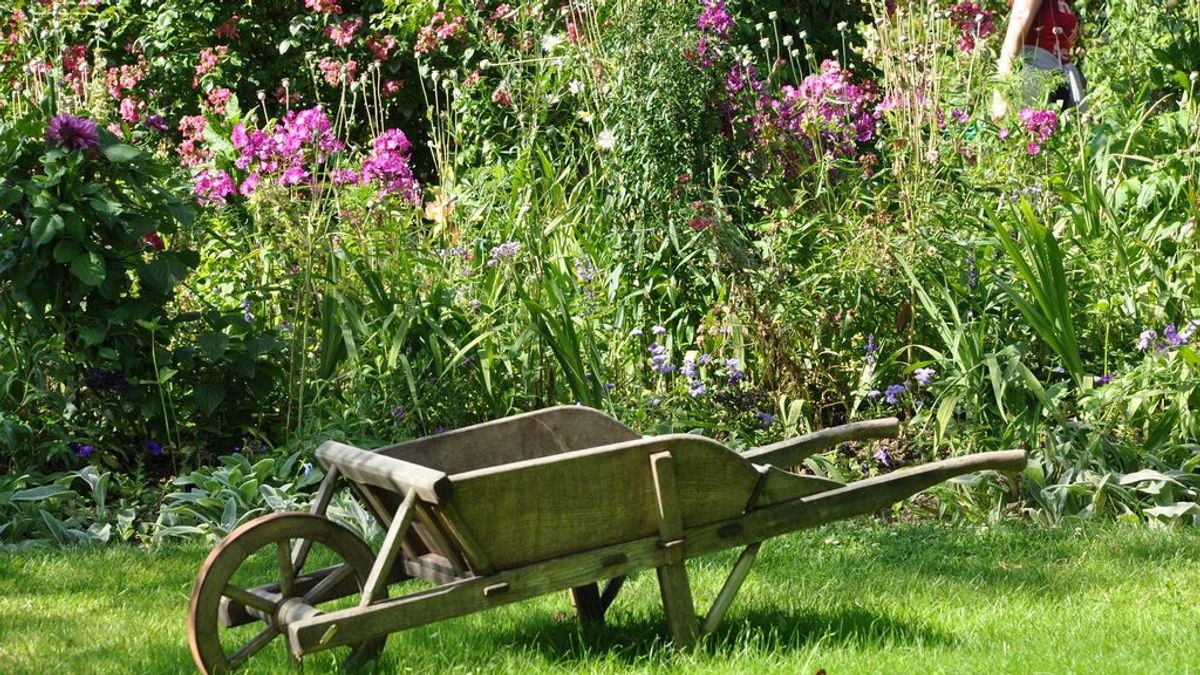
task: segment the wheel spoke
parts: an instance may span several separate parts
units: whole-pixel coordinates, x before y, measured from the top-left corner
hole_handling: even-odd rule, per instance
[[[316,605],[323,601],[326,593],[331,590],[340,583],[353,572],[353,568],[348,564],[343,564],[322,579],[305,594],[303,598],[304,602],[311,605]]]
[[[293,566],[289,540],[286,538],[276,542],[280,579],[279,580],[281,594],[285,599],[294,596],[295,576],[295,569]]]
[[[300,539],[297,544],[292,556],[292,566],[294,571],[297,575],[302,574],[302,572],[313,543],[312,539]]]
[[[235,586],[229,585],[223,590],[222,595],[244,606],[256,609],[269,615],[273,615],[276,610],[276,604],[270,600],[252,591]]]
[[[229,658],[229,668],[232,670],[239,666],[269,643],[274,637],[281,633],[276,625],[272,624],[259,633],[231,656]]]

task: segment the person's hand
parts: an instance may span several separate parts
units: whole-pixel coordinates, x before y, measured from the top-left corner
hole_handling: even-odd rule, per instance
[[[994,91],[991,106],[991,116],[995,121],[1007,115],[1009,109],[1009,105],[1003,94],[999,91]]]

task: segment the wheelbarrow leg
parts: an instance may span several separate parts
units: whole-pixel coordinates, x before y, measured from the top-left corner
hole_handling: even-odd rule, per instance
[[[696,644],[699,628],[684,560],[683,549],[684,544],[682,516],[678,504],[675,475],[672,457],[668,451],[650,456],[655,488],[660,535],[665,552],[666,563],[656,569],[671,638],[680,648],[690,648]]]
[[[574,609],[581,623],[586,624],[602,624],[604,620],[605,609],[597,583],[590,583],[585,585],[571,588],[569,592]]]

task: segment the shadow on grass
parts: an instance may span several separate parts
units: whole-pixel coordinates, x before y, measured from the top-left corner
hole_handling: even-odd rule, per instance
[[[858,607],[848,607],[827,611],[793,613],[771,609],[751,609],[730,614],[713,635],[703,640],[698,648],[700,653],[715,656],[740,652],[750,647],[758,651],[778,653],[811,649],[817,645],[883,645],[907,643],[950,645],[957,641],[953,635],[918,621],[910,621]],[[572,619],[559,620],[547,615],[529,617],[486,635],[492,649],[523,649],[555,662],[581,662],[604,658],[629,664],[671,660],[674,652],[666,635],[665,619],[661,614],[634,618],[614,612],[607,624],[582,627]]]

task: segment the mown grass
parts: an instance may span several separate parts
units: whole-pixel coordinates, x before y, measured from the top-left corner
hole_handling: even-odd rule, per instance
[[[1179,673],[1200,672],[1196,648],[1200,624],[1200,534],[1187,530],[1158,531],[1112,525],[1088,525],[1078,530],[1048,530],[1016,525],[988,528],[945,527],[928,524],[888,526],[860,521],[795,534],[768,542],[720,632],[691,654],[668,649],[654,574],[644,572],[631,579],[610,614],[609,626],[582,633],[563,593],[391,636],[378,672],[720,672],[837,673],[852,672]],[[0,555],[0,673],[136,673],[187,672],[193,669],[185,638],[186,607],[193,577],[208,548],[192,545],[149,550],[124,546]],[[715,595],[734,556],[732,552],[689,564],[700,612]],[[295,672],[278,641],[253,660],[247,672]],[[328,657],[305,660],[305,671],[322,673],[334,664]]]

